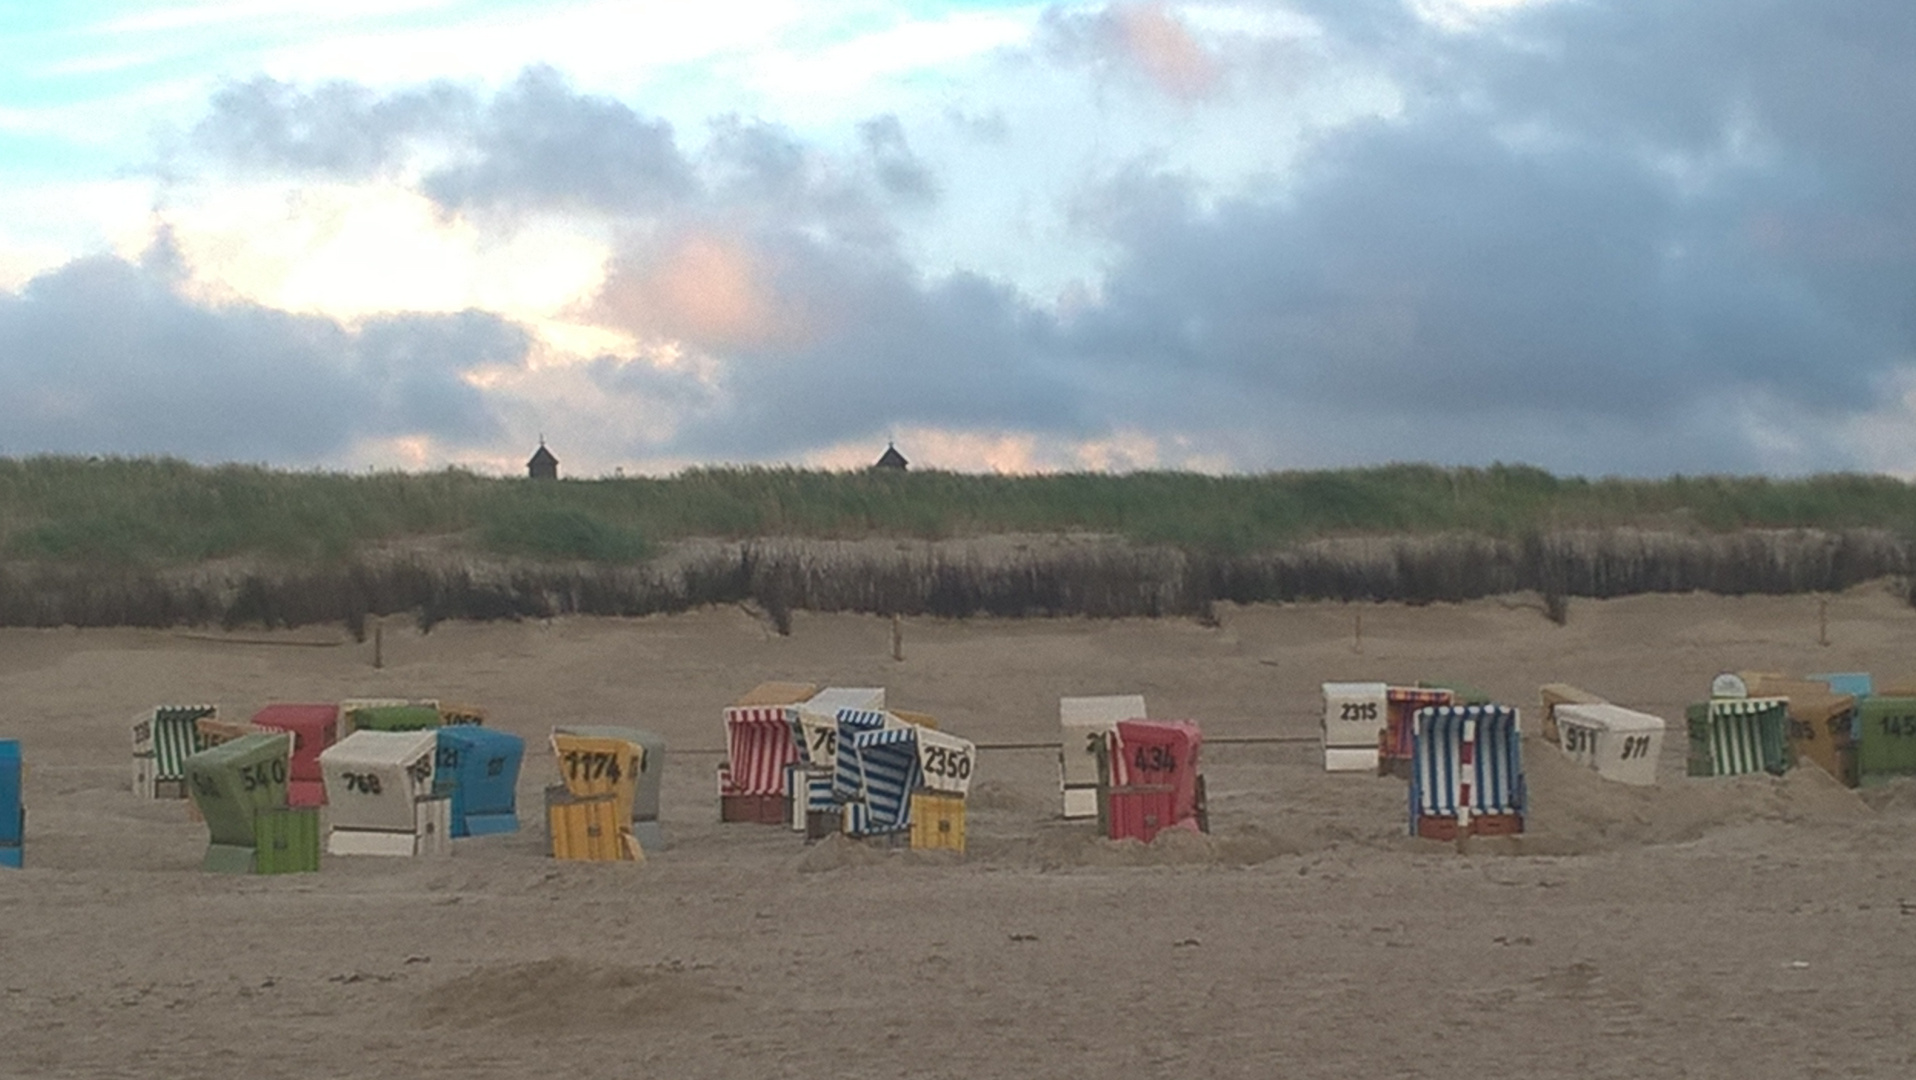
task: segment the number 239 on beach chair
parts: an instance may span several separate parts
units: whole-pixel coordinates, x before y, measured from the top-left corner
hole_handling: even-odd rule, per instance
[[[1517,708],[1497,705],[1423,707],[1412,716],[1413,754],[1409,795],[1411,836],[1450,841],[1461,835],[1508,835],[1522,832],[1527,800]]]
[[[1146,704],[1142,695],[1105,695],[1060,698],[1061,743],[1059,765],[1064,818],[1096,818],[1101,812],[1100,786],[1103,782],[1100,772],[1100,757],[1107,749],[1107,739],[1121,721],[1147,719]]]

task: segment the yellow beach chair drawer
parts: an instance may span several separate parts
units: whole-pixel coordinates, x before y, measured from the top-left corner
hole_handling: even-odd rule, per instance
[[[545,801],[552,856],[559,859],[593,861],[631,861],[642,857],[629,832],[629,815],[621,810],[617,798],[609,794],[582,798],[571,794],[562,784],[546,788]]]
[[[966,814],[965,801],[962,797],[922,791],[911,795],[910,828],[910,847],[916,850],[951,850],[963,853],[966,848]]]

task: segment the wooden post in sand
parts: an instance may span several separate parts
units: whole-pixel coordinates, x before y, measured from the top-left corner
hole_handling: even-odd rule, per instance
[[[902,623],[900,615],[894,614],[891,620],[891,630],[892,658],[896,661],[904,661],[902,630]]]
[[[1829,646],[1827,627],[1827,597],[1819,597],[1819,631],[1818,640],[1820,646]]]
[[[374,622],[374,645],[373,666],[377,669],[383,669],[383,620]]]
[[[1360,610],[1355,613],[1354,626],[1354,651],[1361,655],[1363,650],[1362,645],[1362,612]]]

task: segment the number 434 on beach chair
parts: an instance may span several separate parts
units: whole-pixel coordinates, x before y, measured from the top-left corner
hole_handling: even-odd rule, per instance
[[[1106,739],[1099,763],[1100,783],[1098,803],[1100,830],[1111,839],[1134,838],[1149,844],[1161,831],[1179,828],[1208,833],[1208,805],[1198,759],[1203,737],[1198,726],[1190,721],[1120,721]]]

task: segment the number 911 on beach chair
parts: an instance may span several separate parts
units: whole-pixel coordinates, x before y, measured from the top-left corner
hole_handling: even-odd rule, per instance
[[[1444,706],[1424,707],[1412,715],[1413,752],[1409,802],[1411,836],[1450,841],[1461,835],[1509,835],[1523,832],[1527,798],[1522,759],[1518,709],[1497,705]]]
[[[1560,703],[1554,709],[1559,748],[1565,756],[1590,768],[1604,779],[1637,786],[1654,786],[1666,725],[1662,718],[1608,703]]]

